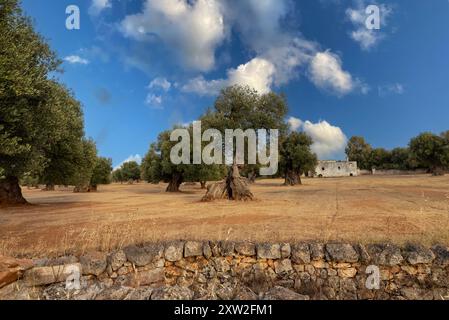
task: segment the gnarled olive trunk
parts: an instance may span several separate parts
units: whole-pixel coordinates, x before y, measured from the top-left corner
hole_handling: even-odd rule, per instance
[[[251,172],[249,173],[248,174],[248,182],[252,184],[256,182],[257,175],[256,172]]]
[[[55,185],[53,184],[46,184],[45,189],[44,187],[43,191],[55,191]]]
[[[443,176],[445,173],[444,169],[440,167],[433,167],[431,170],[433,176]]]
[[[302,183],[300,176],[301,175],[293,170],[286,170],[285,175],[285,180],[284,185],[286,186],[290,186],[301,185]]]
[[[183,182],[183,178],[182,174],[173,174],[171,179],[166,189],[166,192],[179,192],[179,188],[180,186]]]
[[[206,189],[207,187],[207,182],[205,181],[200,181],[201,187],[201,189]]]
[[[0,206],[27,204],[27,202],[23,196],[19,183],[19,179],[16,177],[7,177],[4,179],[0,179]]]
[[[204,201],[212,201],[218,199],[223,199],[243,201],[252,200],[255,198],[249,189],[248,184],[246,178],[240,176],[238,167],[235,163],[229,170],[228,175],[226,179],[220,182],[215,183],[208,186],[206,195],[201,199]]]
[[[76,193],[83,193],[96,192],[97,190],[97,186],[87,185],[80,185],[75,187],[73,192]]]

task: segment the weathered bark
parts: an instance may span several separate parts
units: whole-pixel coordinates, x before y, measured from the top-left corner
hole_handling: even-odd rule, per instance
[[[27,202],[23,196],[19,183],[19,179],[16,177],[7,177],[4,179],[0,179],[0,206],[15,205],[27,204]]]
[[[433,167],[431,171],[433,176],[443,176],[445,173],[444,169],[443,169],[440,167]]]
[[[166,189],[166,192],[177,192],[181,191],[179,189],[180,186],[183,182],[183,178],[181,174],[175,174],[171,176],[173,177],[172,178],[169,183]]]
[[[205,181],[200,181],[201,187],[201,189],[207,189],[207,182]]]
[[[285,173],[285,180],[284,185],[286,186],[290,186],[301,185],[302,183],[300,176],[301,175],[292,170],[287,170]]]
[[[92,186],[88,185],[83,185],[81,186],[77,186],[75,187],[73,192],[76,193],[87,193],[96,191],[96,186],[94,191],[93,189],[92,191]]]
[[[206,195],[203,197],[202,201],[211,201],[219,199],[227,199],[229,200],[246,201],[255,199],[248,187],[247,179],[240,176],[238,167],[235,163],[229,170],[228,176],[225,180],[212,184],[208,186]]]
[[[45,189],[44,187],[43,191],[55,191],[55,185],[53,184],[46,184]]]
[[[252,184],[256,182],[256,180],[257,174],[254,172],[250,172],[248,175],[248,182]]]

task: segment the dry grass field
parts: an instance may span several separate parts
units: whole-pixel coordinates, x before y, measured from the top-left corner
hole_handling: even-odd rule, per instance
[[[254,202],[240,203],[225,201],[206,203],[199,202],[204,192],[199,186],[182,186],[182,192],[177,194],[164,193],[165,184],[155,185],[145,184],[100,186],[98,193],[86,194],[75,194],[68,191],[46,192],[24,188],[24,195],[32,205],[24,207],[0,209],[0,253],[16,256],[39,256],[78,253],[91,249],[107,250],[131,243],[175,239],[222,240],[286,241],[307,240],[364,242],[375,242],[390,241],[398,243],[417,241],[425,244],[440,243],[449,244],[449,177],[411,176],[380,177],[365,176],[363,177],[327,179],[304,179],[304,186],[290,187],[281,186],[282,180],[260,180],[250,188],[258,199]]]

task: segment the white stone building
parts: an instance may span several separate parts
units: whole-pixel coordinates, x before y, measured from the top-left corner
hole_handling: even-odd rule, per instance
[[[317,165],[314,176],[317,177],[347,177],[358,176],[358,170],[356,161],[323,161],[319,160]]]

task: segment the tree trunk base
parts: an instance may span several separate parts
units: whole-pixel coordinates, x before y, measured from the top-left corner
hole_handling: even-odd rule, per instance
[[[21,205],[28,204],[24,197],[23,197],[18,178],[14,177],[8,177],[8,178],[0,180],[0,206]]]
[[[183,182],[183,178],[182,175],[173,175],[173,176],[166,189],[166,192],[178,192],[180,191],[179,188]]]
[[[248,174],[248,181],[250,184],[254,184],[256,182],[257,174],[254,172],[252,172]]]
[[[47,184],[44,189],[41,190],[45,191],[55,191],[55,185],[53,185]]]
[[[300,175],[292,171],[288,171],[285,175],[285,180],[284,185],[286,186],[290,186],[301,185],[302,183],[300,176]]]
[[[75,193],[86,193],[95,192],[97,191],[97,187],[95,186],[76,186],[73,191]]]
[[[436,168],[432,170],[432,175],[435,176],[444,176],[445,174],[445,173],[444,169],[440,168]]]
[[[234,165],[230,170],[227,179],[213,184],[210,184],[207,189],[206,195],[203,197],[202,201],[211,201],[223,199],[239,201],[249,201],[254,200],[254,196],[249,189],[247,179],[240,176],[239,171],[237,165]]]

